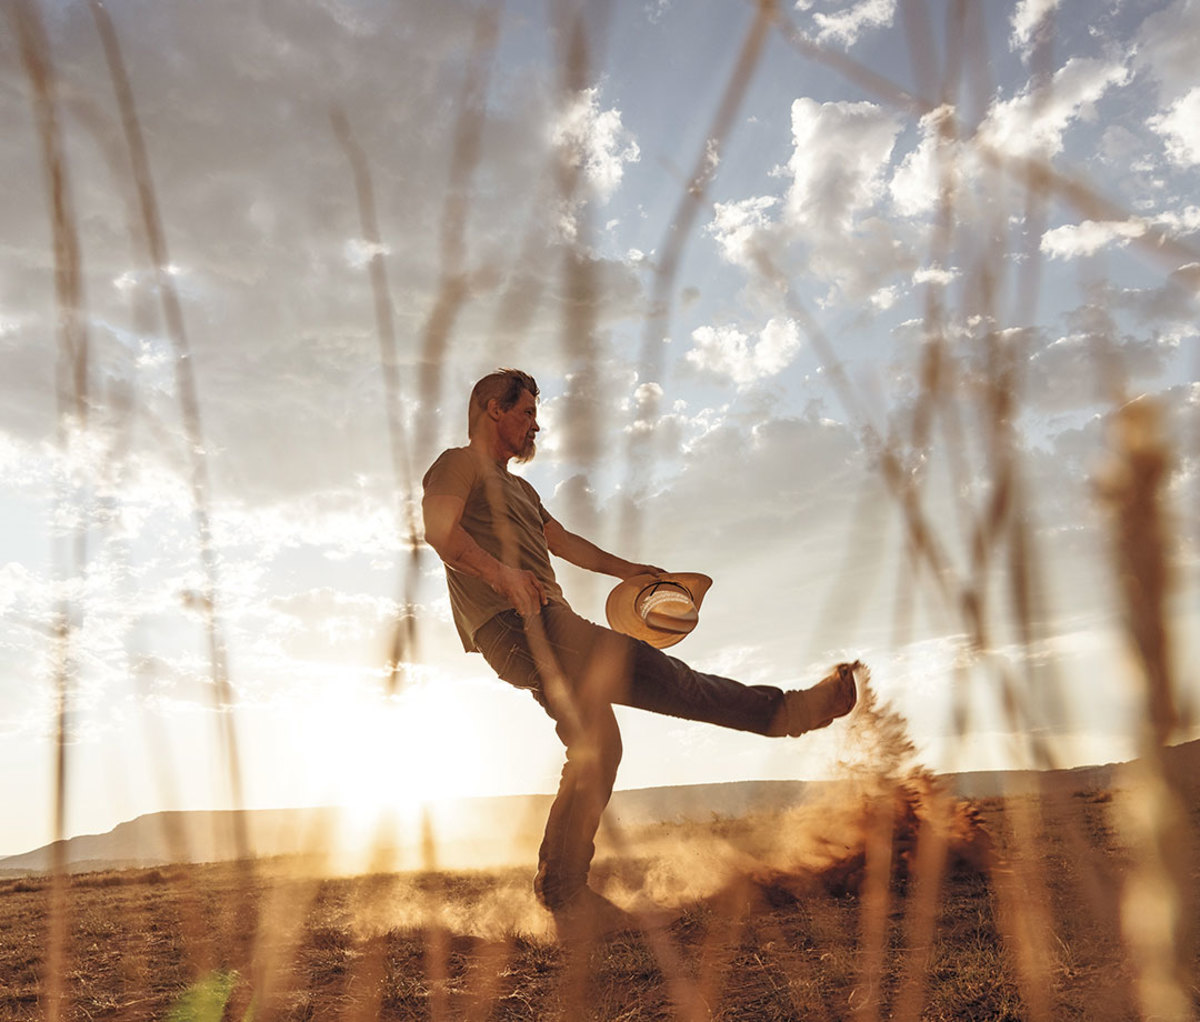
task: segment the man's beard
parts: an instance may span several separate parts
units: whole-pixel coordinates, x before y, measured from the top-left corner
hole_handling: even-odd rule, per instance
[[[531,461],[536,453],[536,444],[534,438],[530,437],[527,441],[525,445],[518,454],[514,456],[514,461],[519,464],[523,464]]]

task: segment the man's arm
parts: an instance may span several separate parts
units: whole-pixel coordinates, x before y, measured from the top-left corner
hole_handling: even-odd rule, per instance
[[[425,495],[422,505],[426,540],[444,562],[452,568],[480,579],[511,602],[522,617],[534,616],[547,601],[544,588],[533,572],[509,567],[482,549],[460,524],[465,504],[461,498],[448,495]]]
[[[544,530],[550,552],[584,569],[624,579],[641,574],[665,574],[664,570],[652,565],[631,562],[603,550],[588,540],[567,530],[555,519],[549,518],[544,524]]]

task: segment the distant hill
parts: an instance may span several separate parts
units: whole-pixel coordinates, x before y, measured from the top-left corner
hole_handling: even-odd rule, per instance
[[[230,860],[242,853],[258,857],[315,853],[334,870],[402,869],[434,864],[443,868],[488,867],[529,862],[535,854],[551,795],[525,795],[451,800],[430,806],[425,819],[389,820],[386,831],[365,833],[336,808],[223,811],[171,811],[145,815],[118,825],[105,834],[77,836],[63,842],[68,870],[78,872]],[[616,791],[606,818],[624,828],[663,822],[699,821],[776,810],[799,804],[835,782],[748,781]],[[1108,764],[1055,771],[967,772],[942,776],[948,790],[961,797],[985,797],[1041,792],[1108,790],[1126,785],[1130,764]],[[1200,739],[1164,750],[1169,770],[1187,784],[1200,784]],[[54,844],[0,860],[0,877],[48,872],[52,868]],[[364,862],[362,849],[369,846],[377,850]]]
[[[324,854],[350,842],[379,844],[379,833],[354,836],[355,826],[338,807],[296,809],[168,811],[144,815],[118,825],[107,833],[74,837],[63,842],[68,870],[75,872],[229,860],[243,853],[255,856],[295,855],[313,851]],[[440,865],[494,865],[525,861],[535,853],[552,795],[519,795],[446,800],[428,807],[428,819],[437,841],[436,852]],[[778,808],[805,800],[811,783],[796,781],[751,781],[616,791],[609,808],[610,819],[627,828],[654,823],[739,816],[746,813]],[[398,868],[421,864],[421,820],[387,821],[383,840],[385,864]],[[47,872],[53,867],[54,844],[0,859],[0,876]]]
[[[979,798],[1041,792],[1066,792],[1115,789],[1125,787],[1136,763],[1110,763],[1101,765],[1044,771],[1029,770],[965,772],[943,775],[951,790],[960,797]],[[1200,782],[1200,739],[1163,749],[1167,770],[1188,789]]]

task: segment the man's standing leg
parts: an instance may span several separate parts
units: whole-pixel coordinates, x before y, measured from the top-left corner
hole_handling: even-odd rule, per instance
[[[579,705],[573,722],[564,717],[556,720],[556,731],[565,746],[566,756],[557,793],[547,820],[535,881],[535,891],[544,905],[553,911],[562,907],[585,886],[594,851],[594,838],[603,812],[611,796],[622,751],[621,740],[616,719],[611,706],[607,704]]]
[[[558,791],[551,808],[539,854],[535,890],[541,902],[557,914],[571,902],[586,899],[587,878],[594,851],[594,837],[613,788],[622,753],[622,742],[610,698],[618,679],[628,674],[628,647],[620,638],[577,617],[568,608],[548,607],[526,626],[514,612],[501,613],[476,634],[476,643],[500,678],[516,686],[531,690],[553,720],[566,754]],[[599,907],[592,903],[589,910],[594,915]]]
[[[594,848],[594,838],[613,789],[623,749],[612,702],[614,693],[629,672],[628,646],[612,633],[596,628],[567,608],[551,607],[527,627],[527,638],[538,667],[540,701],[554,720],[566,753],[559,789],[550,812],[540,853],[535,889],[540,899],[554,914],[561,936],[592,936],[605,931],[630,928],[634,920],[586,887]]]

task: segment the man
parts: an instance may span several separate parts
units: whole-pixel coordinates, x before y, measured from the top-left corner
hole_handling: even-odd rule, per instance
[[[505,368],[480,379],[471,393],[468,417],[469,446],[444,451],[425,474],[423,508],[426,539],[444,562],[454,620],[466,651],[479,651],[502,680],[529,691],[548,712],[566,749],[566,760],[541,847],[534,891],[553,915],[561,935],[596,934],[630,927],[632,919],[586,885],[595,833],[613,787],[622,749],[613,703],[770,736],[795,735],[820,728],[851,711],[857,699],[854,672],[859,664],[842,664],[811,689],[785,692],[773,686],[749,685],[696,671],[648,643],[591,623],[572,612],[554,576],[551,553],[585,569],[626,580],[639,575],[664,575],[661,568],[625,560],[570,532],[548,513],[532,485],[507,471],[509,461],[527,462],[535,453],[538,387],[531,375]]]

